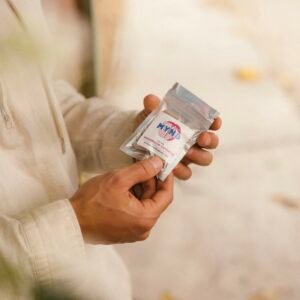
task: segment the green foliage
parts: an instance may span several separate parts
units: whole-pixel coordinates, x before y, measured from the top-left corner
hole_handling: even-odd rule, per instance
[[[11,267],[9,263],[0,255],[0,288],[4,288],[9,290],[13,292],[15,294],[19,294],[21,291],[21,286],[23,286],[24,279],[23,277],[18,271]]]
[[[55,290],[51,289],[38,285],[36,285],[33,289],[33,299],[36,300],[76,300],[75,298],[70,296],[66,291],[59,290]]]

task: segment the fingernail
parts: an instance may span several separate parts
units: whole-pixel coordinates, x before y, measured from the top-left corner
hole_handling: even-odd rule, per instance
[[[159,157],[155,156],[156,157],[151,157],[149,160],[149,161],[155,169],[155,170],[160,171],[163,167],[163,162]]]

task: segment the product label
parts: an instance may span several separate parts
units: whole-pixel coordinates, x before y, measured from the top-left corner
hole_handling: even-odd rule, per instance
[[[161,112],[153,121],[148,128],[140,138],[137,143],[138,145],[148,149],[151,153],[156,155],[160,157],[166,161],[171,161],[176,158],[177,155],[183,151],[187,141],[191,139],[194,134],[194,131],[184,124],[173,117],[163,112]]]

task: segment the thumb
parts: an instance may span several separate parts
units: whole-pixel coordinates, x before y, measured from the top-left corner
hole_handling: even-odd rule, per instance
[[[162,170],[163,166],[163,161],[158,157],[151,157],[151,158],[137,162],[131,166],[118,171],[120,177],[125,179],[124,180],[125,185],[126,183],[126,188],[130,189],[130,188],[139,183],[145,182],[146,181],[156,176]]]
[[[144,98],[144,104],[145,112],[149,114],[150,113],[159,107],[161,102],[159,98],[157,96],[153,95],[149,95]]]

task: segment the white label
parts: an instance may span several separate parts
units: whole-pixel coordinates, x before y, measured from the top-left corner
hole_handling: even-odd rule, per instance
[[[137,144],[149,150],[153,154],[157,155],[167,162],[172,162],[176,157],[182,153],[187,142],[194,135],[194,131],[187,126],[171,116],[163,112],[161,112],[154,120],[138,141]]]

